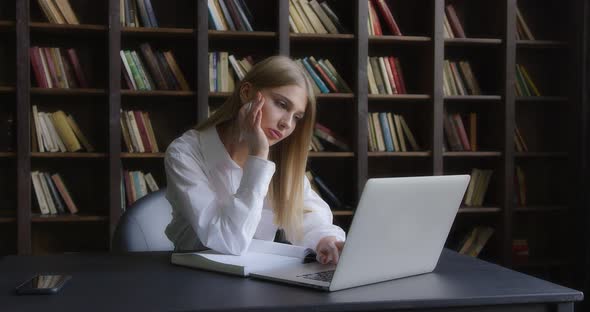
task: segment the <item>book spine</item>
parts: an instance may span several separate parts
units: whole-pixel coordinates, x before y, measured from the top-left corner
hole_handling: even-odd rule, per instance
[[[67,51],[70,61],[74,69],[74,71],[78,80],[78,85],[83,88],[88,88],[89,86],[86,78],[80,64],[79,59],[75,50],[75,49],[71,48],[67,50]]]
[[[164,90],[168,90],[170,89],[165,80],[162,70],[159,65],[154,52],[151,47],[148,43],[143,43],[139,45],[143,56],[146,61],[148,68],[151,74],[155,79],[157,85],[159,89]]]
[[[152,5],[151,0],[145,0],[145,5],[147,13],[150,23],[152,27],[159,27],[156,19],[154,11]]]
[[[64,204],[58,193],[58,192],[49,174],[47,173],[43,173],[43,178],[45,179],[54,202],[58,213],[60,214],[64,214],[65,213]]]
[[[306,57],[302,59],[304,65],[306,69],[321,91],[321,93],[329,93],[329,89],[327,87],[321,79],[313,69],[309,62],[308,58]]]
[[[51,177],[65,202],[67,207],[70,212],[70,213],[75,214],[79,211],[73,200],[63,180],[59,174],[55,174],[51,176]]]

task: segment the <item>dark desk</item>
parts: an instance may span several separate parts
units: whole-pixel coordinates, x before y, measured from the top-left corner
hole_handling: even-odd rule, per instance
[[[170,265],[168,253],[143,253],[130,255],[84,254],[30,257],[26,256],[11,256],[0,258],[0,311],[105,311],[202,310],[229,311],[242,310],[257,311],[261,310],[284,311],[302,310],[325,311],[350,311],[419,309],[426,312],[442,307],[447,311],[573,311],[573,302],[583,300],[581,292],[556,285],[479,260],[464,256],[445,250],[434,273],[329,293],[293,286],[190,269]],[[59,295],[45,296],[18,296],[14,294],[14,287],[36,272],[67,272],[74,277]]]

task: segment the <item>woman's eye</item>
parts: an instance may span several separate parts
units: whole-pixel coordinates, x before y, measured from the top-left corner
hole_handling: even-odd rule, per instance
[[[287,104],[285,102],[281,101],[279,101],[279,106],[282,108],[287,108]]]

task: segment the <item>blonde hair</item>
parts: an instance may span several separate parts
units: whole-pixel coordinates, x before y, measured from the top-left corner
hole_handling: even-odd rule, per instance
[[[269,186],[268,197],[271,202],[275,215],[275,222],[280,228],[284,229],[288,240],[294,243],[300,242],[303,237],[302,228],[304,209],[303,201],[305,172],[309,148],[316,117],[316,102],[313,88],[302,68],[290,58],[285,56],[272,56],[258,63],[250,70],[221,107],[217,110],[206,120],[194,128],[200,130],[223,124],[236,121],[239,110],[243,104],[240,99],[240,90],[242,85],[247,82],[251,84],[255,90],[280,87],[290,85],[296,85],[307,91],[307,107],[302,119],[297,124],[292,134],[271,148],[269,154],[269,159],[275,163],[276,171]]]

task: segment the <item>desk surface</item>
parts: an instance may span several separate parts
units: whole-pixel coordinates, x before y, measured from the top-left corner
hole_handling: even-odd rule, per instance
[[[179,267],[169,264],[170,253],[142,253],[122,255],[104,254],[80,254],[45,256],[9,256],[0,258],[0,311],[80,311],[97,310],[104,311],[127,310],[139,311],[148,310],[283,310],[312,309],[325,311],[448,307],[551,302],[555,303],[578,301],[584,299],[581,292],[554,284],[516,272],[476,259],[445,250],[434,273],[427,274],[329,293],[300,287]],[[64,272],[73,276],[59,295],[43,296],[16,296],[13,289],[24,280],[38,272]]]

